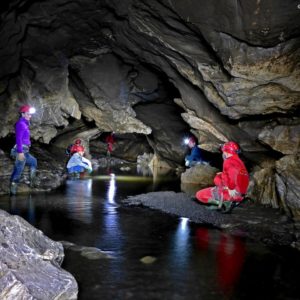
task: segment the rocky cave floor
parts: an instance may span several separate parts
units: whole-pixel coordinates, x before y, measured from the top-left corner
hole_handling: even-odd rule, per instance
[[[230,214],[225,214],[215,210],[209,210],[206,205],[200,203],[193,199],[185,193],[178,193],[167,191],[165,192],[156,192],[144,194],[127,198],[124,203],[130,206],[143,206],[177,216],[189,218],[190,221],[198,224],[209,225],[218,228],[235,235],[248,238],[273,246],[277,245],[286,246],[291,246],[300,249],[299,237],[297,234],[297,224],[290,218],[279,210],[255,204],[252,200],[247,199],[237,207],[234,208]]]

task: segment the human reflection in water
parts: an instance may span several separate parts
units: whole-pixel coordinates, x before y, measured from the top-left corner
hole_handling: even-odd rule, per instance
[[[31,194],[23,194],[25,195],[20,194],[17,199],[16,196],[12,196],[11,195],[9,204],[10,206],[9,210],[11,214],[15,215],[19,215],[25,218],[30,224],[35,225],[36,221],[35,204]]]
[[[28,205],[27,206],[28,208],[27,219],[30,224],[35,225],[36,221],[35,212],[35,204],[31,194],[29,194],[27,200]]]
[[[76,219],[83,222],[88,224],[92,222],[92,179],[88,179],[86,180],[67,180],[66,184],[67,188],[66,190],[67,202],[68,213],[71,218]]]
[[[232,291],[240,276],[244,262],[246,253],[245,243],[239,238],[223,233],[221,233],[219,237],[216,245],[211,245],[212,241],[211,240],[210,233],[208,228],[198,228],[196,232],[197,244],[198,249],[202,251],[206,251],[210,248],[215,248],[215,256],[217,264],[217,282],[220,288],[224,294],[229,295],[233,292]]]

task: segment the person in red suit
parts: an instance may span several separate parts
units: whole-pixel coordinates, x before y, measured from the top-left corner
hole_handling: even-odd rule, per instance
[[[105,141],[107,145],[107,156],[109,156],[110,158],[111,154],[112,150],[113,152],[113,145],[115,142],[114,132],[110,133],[106,138]]]
[[[196,199],[202,203],[215,205],[214,207],[219,209],[223,208],[225,212],[229,212],[236,204],[242,201],[247,191],[249,183],[249,175],[247,170],[244,164],[241,160],[238,155],[239,151],[239,146],[234,142],[230,141],[222,145],[221,150],[223,153],[223,171],[218,173],[217,174],[214,179],[215,186],[207,188],[200,190],[196,193]]]

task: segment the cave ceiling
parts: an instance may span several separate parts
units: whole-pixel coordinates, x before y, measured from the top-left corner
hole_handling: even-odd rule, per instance
[[[179,147],[183,131],[190,131],[198,138],[200,146],[209,151],[217,151],[219,143],[232,139],[237,140],[245,151],[266,151],[270,148],[285,155],[299,152],[300,60],[300,7],[298,1],[264,0],[246,0],[240,1],[226,0],[163,0],[159,1],[127,0],[79,0],[75,1],[53,0],[14,0],[1,3],[0,80],[1,121],[0,137],[4,138],[12,133],[18,106],[24,102],[37,106],[38,112],[33,120],[33,138],[43,143],[49,143],[67,130],[72,120],[83,120],[98,130],[94,134],[104,131],[144,134],[159,142],[158,151],[168,156],[175,152],[181,158]],[[170,109],[178,114],[178,126],[172,126],[174,120],[165,110],[171,104],[181,109]],[[173,145],[169,144],[168,136],[172,136]],[[161,146],[167,140],[165,147]]]

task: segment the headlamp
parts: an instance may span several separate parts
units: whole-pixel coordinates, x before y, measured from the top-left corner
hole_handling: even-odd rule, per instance
[[[189,144],[189,138],[185,138],[184,140],[184,144],[187,145]]]
[[[33,107],[30,107],[29,112],[30,114],[34,114],[36,111],[37,110]]]

